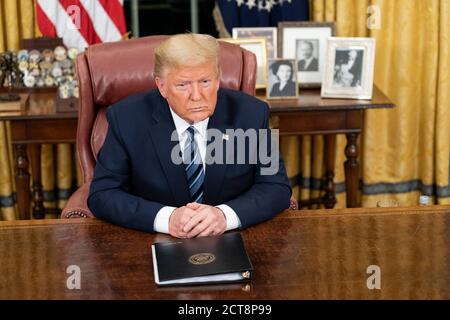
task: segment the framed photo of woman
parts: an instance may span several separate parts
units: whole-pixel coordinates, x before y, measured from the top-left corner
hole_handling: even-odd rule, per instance
[[[369,99],[372,99],[375,53],[375,38],[332,38],[328,39],[328,51],[322,87],[321,96],[327,98]]]
[[[268,77],[266,95],[267,99],[294,99],[298,97],[297,71],[296,67],[297,61],[294,59],[268,59]]]

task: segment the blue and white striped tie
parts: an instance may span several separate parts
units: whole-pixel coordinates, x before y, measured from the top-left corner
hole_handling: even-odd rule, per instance
[[[191,126],[185,130],[189,133],[189,137],[186,143],[184,151],[184,155],[185,161],[184,161],[187,178],[188,186],[190,193],[192,202],[202,203],[203,197],[203,193],[204,173],[203,166],[200,153],[196,142],[194,138],[195,132],[195,128]]]

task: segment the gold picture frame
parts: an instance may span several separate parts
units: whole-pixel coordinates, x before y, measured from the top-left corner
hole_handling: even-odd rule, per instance
[[[278,45],[277,36],[278,34],[277,27],[233,27],[232,30],[232,35],[233,39],[263,38],[263,36],[266,40],[266,47],[267,51],[266,55],[267,59],[272,59],[278,57]]]
[[[257,62],[256,88],[257,89],[267,88],[267,79],[266,68],[267,64],[266,47],[266,38],[248,38],[238,39],[226,38],[222,38],[221,41],[223,41],[239,45],[240,47],[245,49],[255,54]]]

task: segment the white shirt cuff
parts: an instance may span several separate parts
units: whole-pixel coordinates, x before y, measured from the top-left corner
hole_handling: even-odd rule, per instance
[[[226,231],[236,229],[241,227],[241,223],[239,218],[234,210],[230,207],[228,205],[222,204],[222,205],[215,206],[220,209],[224,213],[227,223]]]
[[[171,215],[176,208],[176,207],[165,206],[160,209],[157,214],[154,220],[154,224],[153,228],[156,232],[169,234],[169,220]]]

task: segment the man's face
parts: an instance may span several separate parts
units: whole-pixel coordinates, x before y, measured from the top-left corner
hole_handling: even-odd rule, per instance
[[[350,52],[349,50],[348,57],[349,55],[349,60],[355,60],[357,56],[357,52],[355,50],[351,50]]]
[[[348,57],[348,65],[350,69],[354,64],[357,56],[357,52],[353,50],[349,52]]]
[[[161,94],[168,102],[173,111],[184,120],[192,124],[203,120],[211,116],[214,112],[217,100],[217,93],[220,83],[218,75],[216,73],[216,68],[214,64],[206,64],[198,66],[190,67],[170,68],[166,70],[164,76],[155,78],[156,84]]]
[[[313,52],[313,48],[312,47],[309,43],[305,42],[302,42],[300,45],[300,49],[302,56],[304,59],[308,59],[312,56]]]

